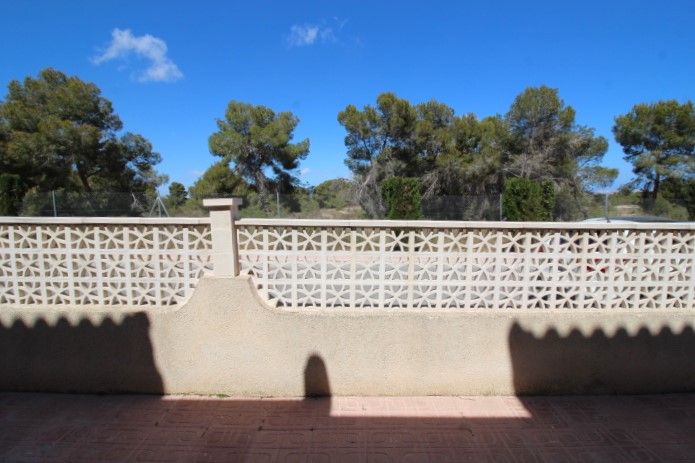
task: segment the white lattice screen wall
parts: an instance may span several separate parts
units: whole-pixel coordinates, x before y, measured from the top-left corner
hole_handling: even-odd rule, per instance
[[[542,225],[497,223],[477,224],[452,224],[424,222],[394,224],[357,221],[350,222],[282,221],[242,219],[237,224],[241,273],[252,275],[263,297],[271,302],[284,307],[319,307],[465,309],[691,309],[695,300],[695,232],[690,225],[661,225],[631,224],[621,228],[615,224],[598,226],[606,229],[591,229],[588,224],[546,224]]]
[[[46,219],[21,219],[22,223],[18,223],[0,222],[0,304],[19,306],[47,305],[52,306],[84,305],[101,306],[162,306],[176,304],[187,298],[200,277],[211,270],[211,244],[209,219]]]

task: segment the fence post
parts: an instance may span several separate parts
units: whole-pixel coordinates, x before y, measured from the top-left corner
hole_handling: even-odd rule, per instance
[[[54,217],[57,217],[58,215],[57,211],[56,196],[55,191],[52,191],[52,203],[53,207]]]
[[[204,199],[202,204],[210,210],[212,241],[212,252],[214,275],[217,277],[234,277],[239,275],[239,261],[237,239],[235,226],[235,222],[239,217],[239,207],[242,203],[242,198],[224,198],[220,199]]]

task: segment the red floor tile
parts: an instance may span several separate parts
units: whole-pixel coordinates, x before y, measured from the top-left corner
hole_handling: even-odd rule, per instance
[[[539,397],[338,397],[319,399],[245,399],[178,396],[101,396],[56,394],[0,393],[0,462],[208,462],[471,462],[680,462],[695,461],[695,394],[635,396]]]

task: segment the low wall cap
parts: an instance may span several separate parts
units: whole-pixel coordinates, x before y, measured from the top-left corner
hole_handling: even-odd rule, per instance
[[[206,207],[215,208],[221,208],[235,206],[240,206],[244,203],[242,198],[215,198],[213,199],[204,199],[202,204]]]

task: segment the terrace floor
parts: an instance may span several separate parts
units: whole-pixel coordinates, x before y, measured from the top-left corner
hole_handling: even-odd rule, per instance
[[[624,396],[538,397],[342,397],[315,399],[245,399],[220,397],[121,395],[83,395],[0,392],[0,462],[262,462],[418,462],[423,461],[450,462],[674,462],[695,461],[695,394]]]

